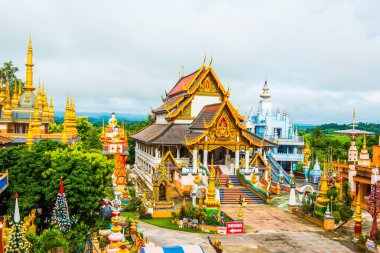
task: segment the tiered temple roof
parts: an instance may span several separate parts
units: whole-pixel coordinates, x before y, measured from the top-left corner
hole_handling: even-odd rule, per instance
[[[235,126],[240,129],[243,137],[249,141],[249,143],[257,147],[268,146],[276,146],[276,144],[261,137],[251,132],[246,129],[243,116],[241,116],[228,99],[230,92],[225,89],[215,74],[211,66],[207,67],[203,65],[200,69],[186,76],[181,77],[164,99],[162,104],[151,112],[156,116],[156,122],[130,137],[144,143],[149,144],[178,145],[191,145],[191,143],[198,141],[209,133],[212,127],[216,125],[221,116],[228,117]],[[219,102],[215,103],[209,103],[210,97]],[[194,101],[196,96],[202,98],[198,98],[197,103]]]

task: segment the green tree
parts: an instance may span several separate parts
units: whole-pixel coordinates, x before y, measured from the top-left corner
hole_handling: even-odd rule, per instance
[[[69,243],[57,229],[49,229],[41,234],[40,236],[29,234],[27,236],[28,241],[30,242],[32,246],[30,249],[30,253],[51,253],[56,252],[57,249],[60,248],[62,249],[64,253],[68,253],[69,251]]]
[[[24,146],[13,147],[0,150],[0,160],[9,171],[9,176],[11,183],[7,190],[9,191],[12,196],[17,192],[19,193],[19,203],[24,216],[28,214],[33,208],[42,208],[42,214],[39,218],[43,221],[51,215],[59,185],[60,177],[64,176],[65,191],[70,210],[70,214],[76,216],[77,219],[82,220],[90,225],[95,223],[97,217],[94,212],[98,210],[103,196],[105,187],[111,185],[111,176],[114,165],[114,160],[108,160],[103,156],[100,151],[88,151],[79,143],[72,147],[63,144],[55,141],[45,140],[38,143],[34,144],[31,150]],[[12,201],[7,201],[9,214],[13,209],[13,205]]]
[[[79,116],[81,117],[77,117],[77,125],[78,135],[81,139],[84,148],[87,149],[94,149],[101,150],[102,148],[102,143],[100,139],[101,132],[101,128],[97,127],[95,127],[89,122],[87,117],[83,116]]]
[[[51,123],[53,124],[49,124],[49,132],[52,133],[59,133],[63,131],[63,124],[57,123]]]
[[[0,67],[0,80],[2,79],[4,83],[7,79],[8,80],[10,87],[10,92],[12,95],[14,87],[14,86],[16,82],[19,84],[23,84],[21,80],[17,78],[16,73],[19,69],[15,66],[13,65],[12,61],[7,62],[3,63],[3,67]]]

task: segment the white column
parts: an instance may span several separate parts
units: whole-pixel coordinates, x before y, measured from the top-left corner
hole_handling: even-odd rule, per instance
[[[249,149],[248,149],[246,150],[245,151],[245,168],[247,172],[249,168]]]
[[[196,172],[198,168],[197,167],[198,150],[194,148],[193,151],[193,172]]]
[[[177,146],[176,148],[177,154],[177,159],[180,159],[180,147]]]
[[[238,169],[239,167],[239,162],[240,164],[239,157],[239,150],[236,150],[235,153],[235,169]]]
[[[159,153],[159,151],[157,147],[155,149],[155,158],[158,159]]]
[[[203,164],[207,169],[208,164],[207,159],[208,161],[208,151],[206,148],[203,152]]]

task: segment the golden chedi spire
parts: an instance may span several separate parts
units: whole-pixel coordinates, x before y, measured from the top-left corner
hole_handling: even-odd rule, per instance
[[[30,119],[29,121],[28,130],[27,134],[26,143],[29,147],[29,148],[33,145],[34,141],[32,127],[32,123]]]
[[[40,127],[41,123],[40,119],[40,115],[37,103],[35,103],[33,115],[32,128],[33,134],[40,134]]]
[[[20,83],[18,87],[19,88],[18,93],[18,100],[20,101],[21,100],[22,92],[22,83]]]
[[[212,155],[212,160],[210,173],[209,178],[209,183],[208,187],[207,198],[204,203],[208,208],[213,207],[218,207],[220,206],[220,202],[219,201],[215,199],[216,194],[215,177],[216,176],[215,169],[213,163],[213,157]]]
[[[19,102],[18,87],[17,81],[15,80],[13,92],[12,96],[11,105],[12,108],[18,107]]]
[[[49,121],[54,122],[54,114],[53,99],[51,95],[50,99],[49,110]]]
[[[77,135],[77,129],[76,114],[75,106],[74,97],[72,97],[72,107],[71,105],[72,111],[72,133],[75,135]]]
[[[4,100],[6,96],[4,90],[4,85],[2,77],[0,80],[0,104],[3,104],[4,102]]]
[[[33,53],[31,36],[29,36],[29,39],[27,53],[27,63],[25,64],[26,66],[26,79],[24,89],[26,91],[34,91],[35,89],[35,87],[33,85]]]
[[[367,150],[366,141],[366,136],[364,133],[363,141],[363,145],[362,150]]]
[[[49,119],[49,107],[47,102],[45,103],[43,103],[42,114],[42,115],[41,119],[45,121],[48,121]]]
[[[10,92],[9,87],[9,83],[7,79],[6,85],[6,89],[5,93],[6,97],[4,101],[3,114],[3,118],[10,119],[12,116],[11,105]]]
[[[63,125],[64,127],[63,128],[61,142],[64,144],[68,144],[68,142],[66,127],[65,123]]]
[[[35,102],[37,105],[37,107],[39,110],[42,109],[42,97],[41,88],[40,79],[38,83],[38,88],[36,98],[36,102]]]

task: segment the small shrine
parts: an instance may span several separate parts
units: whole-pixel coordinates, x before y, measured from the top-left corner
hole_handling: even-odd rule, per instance
[[[205,206],[204,208],[208,216],[212,216],[217,217],[219,216],[220,209],[219,211],[220,206],[220,202],[218,198],[216,198],[216,186],[215,182],[216,176],[216,172],[212,162],[211,167],[211,169],[209,179],[207,195],[207,198],[204,202]]]
[[[153,179],[153,207],[156,209],[167,209],[172,208],[174,207],[174,203],[171,198],[171,193],[172,183],[171,174],[169,168],[169,167],[170,166],[166,167],[165,166],[164,159],[157,167],[154,174]]]
[[[117,198],[121,198],[122,204],[127,204],[129,203],[130,197],[128,189],[126,188],[127,184],[127,175],[125,163],[125,156],[122,156],[120,152],[117,152],[114,157],[115,163],[116,163],[113,176],[113,184],[115,188],[114,192]]]
[[[318,184],[320,180],[322,173],[323,173],[321,169],[318,161],[318,156],[314,165],[312,170],[311,170],[309,174],[309,178],[310,182],[315,183],[313,184]]]
[[[118,121],[115,113],[111,113],[111,118],[109,118],[108,123],[105,127],[104,125],[104,121],[103,124],[101,138],[102,143],[103,141],[103,154],[107,155],[110,154],[115,154],[118,152],[122,154],[123,156],[127,156],[128,154],[128,145],[127,138],[124,127],[124,124],[120,125],[118,125]]]

